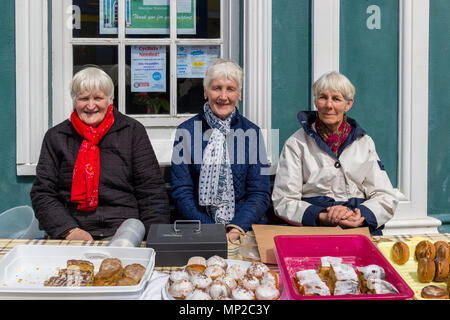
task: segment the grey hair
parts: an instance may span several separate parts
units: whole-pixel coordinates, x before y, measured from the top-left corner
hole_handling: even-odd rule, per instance
[[[354,98],[355,92],[355,88],[354,86],[347,77],[340,73],[335,71],[331,71],[322,75],[318,80],[316,80],[312,86],[314,97],[317,97],[322,91],[327,90],[336,91],[341,93],[345,100],[349,100]]]
[[[114,84],[111,78],[107,73],[100,69],[95,67],[88,67],[77,72],[73,77],[70,85],[70,89],[72,100],[75,101],[76,97],[81,94],[85,92],[91,92],[95,91],[100,90],[112,101],[114,97]]]
[[[239,90],[243,89],[242,88],[243,78],[243,71],[241,67],[233,60],[220,58],[215,61],[207,70],[203,81],[203,85],[206,90],[209,87],[212,81],[219,78],[224,78],[228,80],[232,80],[236,81]]]

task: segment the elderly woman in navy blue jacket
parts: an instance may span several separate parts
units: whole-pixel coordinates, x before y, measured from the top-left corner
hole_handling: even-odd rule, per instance
[[[252,224],[266,224],[266,214],[270,201],[270,184],[266,153],[262,136],[258,127],[240,114],[236,105],[241,98],[243,72],[239,65],[232,60],[220,59],[208,68],[203,82],[205,103],[200,113],[180,125],[177,129],[172,157],[171,176],[171,195],[178,211],[185,219],[199,220],[203,223],[221,223],[227,226],[227,239],[234,240],[238,238],[240,229],[248,232]]]

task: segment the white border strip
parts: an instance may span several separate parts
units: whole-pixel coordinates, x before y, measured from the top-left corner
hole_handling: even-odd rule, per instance
[[[247,0],[243,2],[244,8],[243,44],[244,86],[243,98],[244,106],[244,115],[250,120],[259,126],[263,131],[265,141],[267,148],[267,153],[270,161],[272,153],[272,140],[267,134],[267,129],[271,129],[272,85],[272,0]],[[273,151],[278,153],[278,149]]]
[[[16,0],[15,5],[16,37],[16,165],[17,175],[32,175],[35,171],[35,165],[38,160],[42,141],[48,126],[48,27],[47,0]]]

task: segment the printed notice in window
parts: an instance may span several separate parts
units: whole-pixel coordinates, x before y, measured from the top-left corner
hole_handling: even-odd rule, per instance
[[[131,92],[166,92],[166,46],[140,46],[131,46]]]
[[[170,0],[125,0],[125,12],[126,34],[170,34]],[[177,0],[177,34],[196,34],[196,0]],[[99,12],[100,18],[100,34],[117,34],[118,30],[118,0],[100,0],[100,8]]]
[[[177,50],[177,78],[203,78],[208,67],[219,57],[220,53],[220,46],[179,46]]]

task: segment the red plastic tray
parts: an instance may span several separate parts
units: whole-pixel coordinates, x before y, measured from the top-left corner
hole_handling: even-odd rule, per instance
[[[275,249],[275,254],[284,284],[285,298],[293,300],[400,300],[412,298],[415,295],[413,291],[376,247],[366,236],[360,235],[339,235],[333,236],[274,236]],[[317,269],[320,263],[321,256],[328,256],[341,257],[344,263],[351,263],[355,268],[372,264],[376,264],[384,268],[386,275],[386,280],[396,287],[400,294],[371,294],[331,296],[304,296],[298,295],[296,290],[293,285],[293,278],[296,272],[305,269]]]

